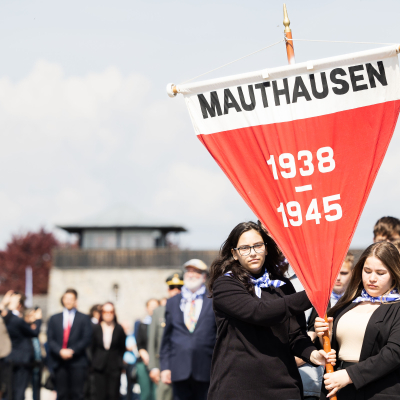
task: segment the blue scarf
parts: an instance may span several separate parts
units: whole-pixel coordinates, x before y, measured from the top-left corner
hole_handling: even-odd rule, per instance
[[[370,296],[366,291],[364,288],[360,296],[358,297],[352,302],[354,303],[358,303],[366,301],[374,303],[391,302],[395,301],[400,300],[400,295],[397,289],[392,290],[389,294],[381,296],[375,297]]]
[[[261,288],[273,287],[277,288],[286,284],[285,282],[278,280],[270,280],[269,275],[267,271],[266,270],[262,277],[255,279],[251,277],[250,278],[251,282],[254,284],[257,297],[261,298]],[[232,276],[232,272],[230,271],[225,274],[227,276]]]
[[[336,302],[342,297],[344,293],[340,294],[338,294],[333,291],[332,290],[331,297],[332,298],[336,300]]]
[[[206,288],[204,284],[194,293],[185,287],[187,286],[183,286],[181,291],[182,299],[181,297],[180,308],[183,313],[187,303],[201,298],[201,300],[206,292]]]

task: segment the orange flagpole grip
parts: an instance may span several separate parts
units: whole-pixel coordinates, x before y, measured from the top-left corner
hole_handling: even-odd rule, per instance
[[[329,334],[329,330],[327,331],[325,331],[323,337],[323,350],[327,353],[331,351],[331,344]],[[328,363],[327,363],[325,367],[327,373],[331,373],[334,372],[334,368],[332,364]],[[337,400],[337,396],[336,395],[329,398],[332,400]],[[327,315],[325,315],[325,321],[328,322]]]

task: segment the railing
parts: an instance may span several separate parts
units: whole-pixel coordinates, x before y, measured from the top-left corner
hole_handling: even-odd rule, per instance
[[[187,261],[194,258],[202,259],[209,267],[213,261],[218,255],[218,251],[214,250],[208,251],[183,250],[164,248],[166,249],[136,250],[125,249],[105,250],[64,249],[53,250],[53,264],[55,268],[66,269],[89,268],[144,268],[148,267],[165,268],[175,268],[180,267]],[[355,256],[354,262],[357,262],[362,252],[360,249],[349,249]]]
[[[187,250],[167,249],[136,250],[126,249],[104,250],[68,249],[58,249],[53,251],[53,264],[55,268],[66,269],[89,268],[144,268],[148,267],[165,268],[173,268],[180,267],[187,261],[194,258],[202,259],[209,267],[212,262],[218,255],[218,251],[203,251]]]

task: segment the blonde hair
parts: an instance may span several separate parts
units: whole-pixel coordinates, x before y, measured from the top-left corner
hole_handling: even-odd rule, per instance
[[[350,264],[350,269],[353,270],[354,268],[354,255],[350,252],[348,252],[345,258],[344,263],[346,263]]]

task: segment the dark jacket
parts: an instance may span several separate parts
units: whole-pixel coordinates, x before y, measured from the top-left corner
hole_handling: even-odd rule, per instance
[[[347,368],[346,369],[354,384],[344,388],[339,392],[338,400],[383,400],[400,399],[400,302],[392,302],[394,303],[383,304],[376,309],[372,315],[367,325],[361,351],[359,362]],[[339,353],[339,347],[336,336],[337,326],[340,319],[344,314],[356,306],[356,303],[351,303],[337,312],[334,318],[331,346]]]
[[[150,325],[142,322],[141,321],[137,327],[137,332],[135,336],[136,338],[137,346],[138,350],[142,350],[143,349],[147,351],[148,349],[148,341]]]
[[[215,281],[213,288],[213,301],[218,329],[217,342],[214,351],[208,400],[238,400],[271,399],[278,400],[299,399],[303,397],[301,379],[294,359],[294,355],[308,362],[311,354],[316,349],[306,332],[306,324],[304,311],[312,307],[304,291],[296,293],[291,283],[285,278],[286,284],[279,288],[263,288],[261,298],[250,294],[241,283],[232,277],[222,276]]]
[[[51,355],[49,359],[51,369],[57,369],[60,364],[77,367],[84,367],[88,366],[88,360],[86,352],[86,348],[90,345],[92,337],[92,325],[89,316],[77,311],[75,315],[71,329],[67,347],[75,351],[71,360],[64,360],[60,357],[59,353],[62,348],[63,340],[63,313],[55,314],[49,319],[47,336],[49,348]]]
[[[33,330],[30,325],[21,318],[16,316],[9,311],[7,315],[4,319],[11,341],[12,349],[10,354],[6,357],[6,361],[10,361],[16,364],[30,364],[33,360],[33,351],[32,338],[39,336],[42,321],[38,319],[35,323],[36,327]]]
[[[212,307],[212,300],[208,298],[206,293],[203,297],[203,303],[200,315],[194,332],[190,333],[184,322],[184,315],[180,308],[180,304],[182,295],[178,294],[167,301],[166,307],[165,322],[166,323],[161,346],[160,355],[160,370],[171,370],[172,378],[172,382],[187,380],[190,376],[197,381],[204,382],[209,382],[210,378],[210,372],[213,349],[215,344],[216,330],[215,316]]]
[[[106,350],[103,343],[103,331],[100,323],[94,326],[91,349],[92,359],[92,366],[95,371],[119,372],[123,367],[123,358],[126,348],[125,344],[126,336],[124,331],[120,324],[116,324],[112,335],[112,339],[110,349]]]

